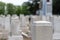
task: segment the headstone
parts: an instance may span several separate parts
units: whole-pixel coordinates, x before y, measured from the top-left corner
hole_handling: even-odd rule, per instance
[[[11,18],[11,36],[8,37],[8,40],[23,40],[23,37],[21,33],[22,33],[20,27],[20,21],[18,16],[17,15],[13,15]]]
[[[53,34],[52,30],[52,26],[50,22],[46,21],[35,21],[32,23],[31,32],[32,36],[32,40],[52,40]]]
[[[44,14],[42,17],[42,21],[46,21],[47,18]]]
[[[60,40],[60,16],[54,16],[54,30],[53,39],[56,40]]]
[[[42,13],[39,15],[45,15],[46,17],[47,9],[47,4],[46,0],[41,0],[42,2],[42,6],[43,6],[40,13]]]
[[[18,16],[14,15],[13,17],[12,15],[11,22],[11,27],[12,35],[18,35],[19,34],[20,26],[20,21]]]
[[[29,22],[29,16],[26,16],[26,23],[28,26]]]
[[[60,28],[59,30],[60,26],[60,17],[56,17],[58,16],[54,17],[54,26],[55,32],[56,32],[60,33]]]
[[[10,37],[10,35],[8,40],[23,40],[23,38],[20,34],[20,36],[14,36]]]
[[[52,23],[53,29],[54,31],[54,17],[52,16],[46,16],[46,21],[48,21]]]
[[[0,39],[7,39],[8,37],[8,33],[9,35],[8,30],[4,29],[6,28],[5,23],[5,16],[4,15],[0,15]]]
[[[20,15],[20,26],[22,30],[22,32],[26,33],[28,31],[27,22],[27,17],[23,15]]]
[[[1,24],[4,29],[5,29],[5,17],[6,16],[2,15],[0,17],[0,26]]]
[[[48,16],[52,16],[52,0],[49,0],[49,2],[47,2],[47,11],[46,15]]]
[[[31,22],[36,21],[37,21],[41,20],[40,16],[34,15],[32,16],[31,17]]]
[[[25,26],[26,22],[25,16],[24,15],[20,15],[20,26],[23,27]]]
[[[5,29],[8,30],[9,34],[10,32],[10,15],[7,15],[5,18]]]

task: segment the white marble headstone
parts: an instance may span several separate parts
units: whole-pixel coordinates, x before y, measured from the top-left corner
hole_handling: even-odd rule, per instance
[[[9,34],[10,32],[10,15],[7,15],[5,18],[5,29],[8,30]]]
[[[54,32],[53,39],[56,40],[60,40],[60,16],[54,16]]]
[[[19,35],[20,33],[19,34],[20,26],[20,22],[19,17],[15,15],[16,16],[12,16],[11,21],[11,27],[12,35]]]
[[[25,26],[26,21],[25,20],[25,16],[24,15],[20,15],[20,26],[23,27]]]
[[[32,24],[31,28],[32,40],[52,40],[53,34],[52,30],[52,26],[50,22],[46,21],[34,21]]]
[[[0,25],[3,25],[1,26],[5,28],[5,17],[6,16],[2,15],[0,17]]]
[[[8,40],[23,40],[23,36],[20,34],[22,33],[20,27],[20,20],[18,16],[17,15],[13,15],[11,18],[11,32],[12,36],[10,36],[9,35]]]

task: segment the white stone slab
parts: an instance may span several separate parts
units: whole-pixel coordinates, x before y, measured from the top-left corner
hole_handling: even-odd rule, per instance
[[[12,17],[11,20],[11,29],[12,35],[20,35],[20,32],[19,34],[20,31],[19,32],[20,29],[20,21],[18,17],[19,16],[14,16],[16,17]]]
[[[56,32],[60,33],[60,17],[56,17],[58,16],[54,17],[54,32]]]
[[[5,19],[5,29],[8,30],[9,34],[10,32],[10,16],[6,16]]]
[[[0,16],[0,25],[5,28],[5,16]]]
[[[60,39],[60,33],[54,33],[53,35],[53,39],[58,39],[56,40]]]
[[[24,15],[20,15],[20,26],[23,27],[25,26],[25,19]]]
[[[60,16],[54,16],[54,30],[53,39],[56,40],[60,40]]]
[[[52,40],[53,34],[52,30],[52,26],[50,22],[44,21],[34,21],[32,24],[31,30],[32,36],[32,40]]]
[[[23,37],[21,36],[11,36],[7,39],[10,40],[23,40]]]

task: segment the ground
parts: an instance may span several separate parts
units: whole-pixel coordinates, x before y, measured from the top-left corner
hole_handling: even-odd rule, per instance
[[[23,36],[24,40],[31,40],[31,38],[26,38],[28,37]]]

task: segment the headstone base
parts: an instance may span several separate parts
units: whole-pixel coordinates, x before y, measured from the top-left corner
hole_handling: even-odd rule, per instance
[[[23,40],[23,36],[9,36],[8,40]]]
[[[53,40],[60,40],[60,33],[54,33],[53,38]]]

